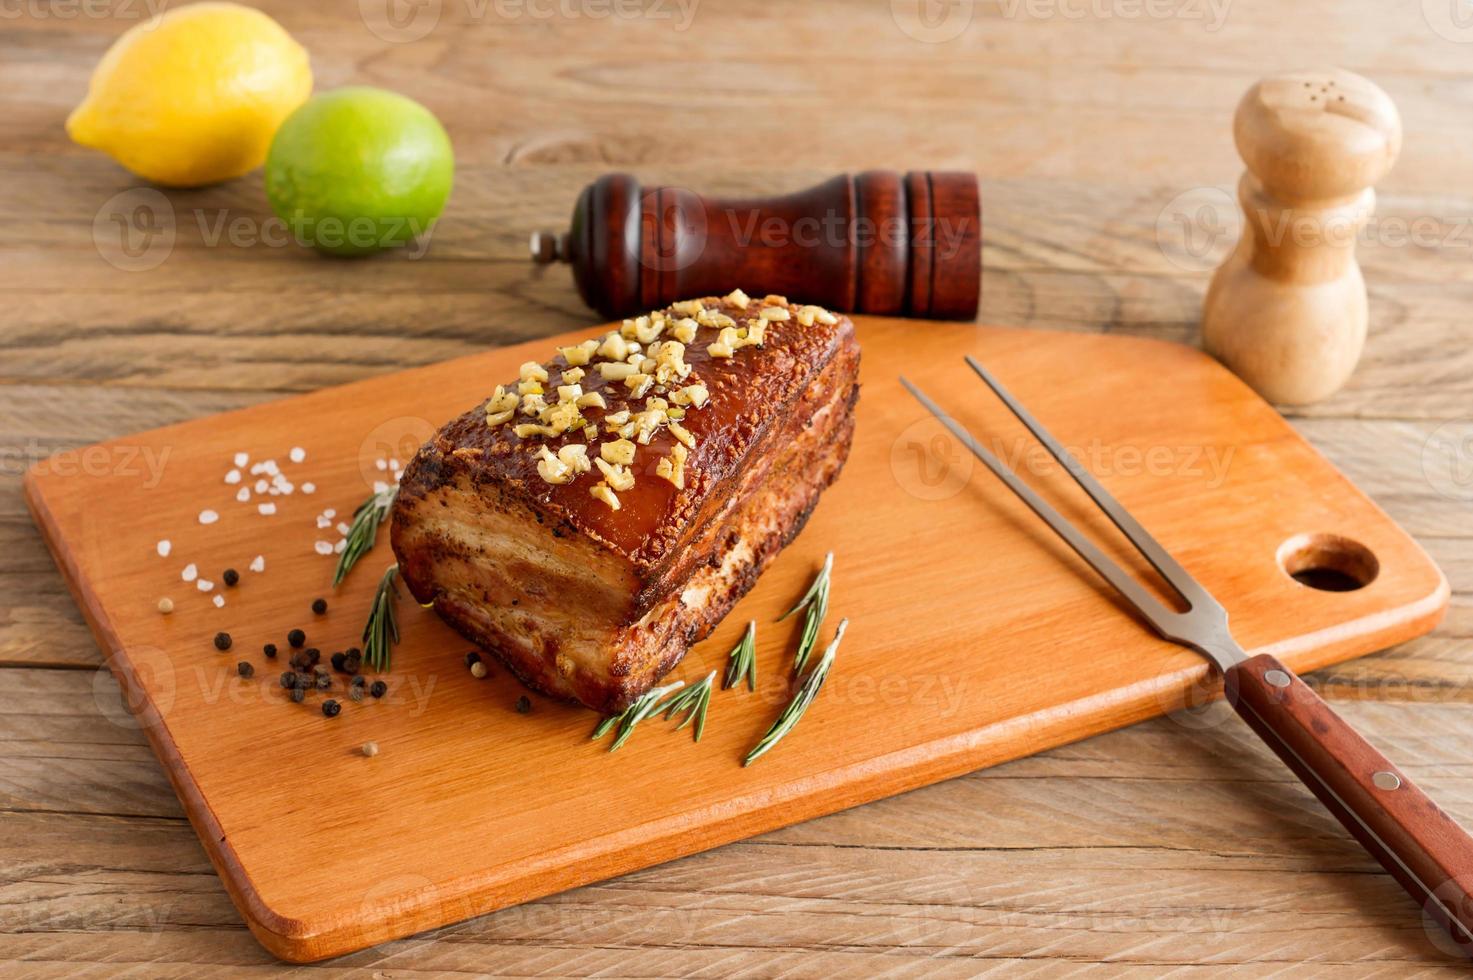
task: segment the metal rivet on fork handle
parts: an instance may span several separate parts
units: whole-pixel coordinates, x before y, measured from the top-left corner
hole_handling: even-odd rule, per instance
[[[1377,788],[1389,791],[1398,789],[1401,785],[1401,780],[1398,775],[1392,772],[1383,770],[1374,773],[1372,779],[1373,783]]]

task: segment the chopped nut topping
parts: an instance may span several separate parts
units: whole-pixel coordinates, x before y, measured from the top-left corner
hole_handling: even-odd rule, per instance
[[[549,426],[533,423],[521,423],[514,427],[515,434],[520,438],[528,438],[539,435],[546,436],[554,436],[559,434]]]
[[[627,363],[609,362],[599,362],[598,367],[603,378],[607,380],[622,380],[638,373],[635,366]]]
[[[681,343],[690,344],[695,340],[698,330],[698,323],[692,319],[687,317],[679,320],[670,329],[671,336]]]
[[[588,340],[578,345],[558,348],[559,352],[570,366],[579,366],[588,364],[599,345],[599,340]]]
[[[685,485],[684,477],[685,465],[689,452],[685,445],[677,444],[672,447],[669,455],[660,459],[656,466],[656,475],[667,480],[679,489],[683,489]]]
[[[528,416],[539,416],[547,407],[544,397],[539,393],[523,395],[520,406],[521,413]]]
[[[695,444],[694,436],[678,422],[670,421],[668,425],[669,430],[674,437],[689,448],[694,448]]]
[[[654,383],[654,378],[648,374],[637,373],[627,376],[624,380],[624,384],[631,390],[631,397],[637,398],[643,396]]]
[[[590,490],[591,495],[605,504],[615,511],[620,510],[620,503],[617,497],[607,484],[600,483],[593,486]]]
[[[586,373],[582,367],[571,367],[564,370],[561,375],[561,381],[565,384],[577,384],[581,382]]]
[[[699,300],[688,300],[672,304],[671,309],[674,313],[683,316],[696,316],[705,311],[703,303]]]
[[[546,382],[550,379],[548,373],[542,365],[535,361],[529,361],[522,364],[519,369],[519,378],[524,382],[533,381]]]
[[[790,315],[789,310],[785,307],[769,307],[762,308],[759,314],[760,319],[766,321],[774,320],[781,321],[786,321],[790,319]]]
[[[519,382],[518,387],[518,393],[525,396],[534,394],[539,395],[543,394],[545,390],[540,382],[534,379],[530,379]]]
[[[763,299],[763,306],[778,306],[787,307],[789,303],[787,298],[783,296],[774,294],[769,294]]]
[[[552,453],[544,443],[540,448],[537,466],[538,473],[545,482],[555,485],[561,485],[570,482],[574,475],[573,470]]]
[[[730,358],[734,356],[734,350],[732,346],[728,344],[717,342],[713,342],[707,346],[707,352],[710,357],[715,358]]]
[[[703,407],[709,399],[709,392],[705,385],[695,384],[677,390],[671,395],[671,399],[676,405],[685,406]]]
[[[566,384],[558,386],[557,390],[560,402],[576,402],[584,393],[580,384]]]
[[[601,393],[597,392],[587,392],[578,397],[575,403],[577,407],[582,408],[595,407],[601,409],[606,409],[607,405]]]
[[[739,288],[734,290],[724,298],[724,302],[744,309],[750,304],[750,298]]]
[[[504,424],[515,416],[515,410],[507,410],[502,412],[488,413],[486,417],[486,422],[489,427],[495,427]]]
[[[629,356],[631,349],[630,344],[618,332],[610,332],[597,349],[597,355],[613,361],[623,361]]]
[[[636,451],[636,445],[625,438],[601,444],[600,449],[600,457],[610,463],[627,466],[633,463]]]
[[[609,486],[614,490],[621,492],[631,490],[634,486],[635,482],[633,474],[626,466],[610,463],[601,457],[593,460],[603,474]]]
[[[809,305],[800,308],[795,319],[803,326],[811,326],[816,322],[831,325],[837,323],[837,319],[833,314],[821,307]]]

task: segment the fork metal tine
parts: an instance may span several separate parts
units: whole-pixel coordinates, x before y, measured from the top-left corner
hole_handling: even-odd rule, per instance
[[[1221,607],[1215,600],[1177,561],[1063,446],[971,355],[965,355],[966,362],[982,380],[1043,445],[1106,514],[1117,527],[1192,609]]]
[[[965,427],[947,414],[915,385],[902,375],[900,381],[933,415],[1069,545],[1073,550],[1116,589],[1163,635],[1173,636],[1177,631],[1170,624],[1177,614],[1165,607],[1036,492],[1018,477],[1014,471],[976,440]]]

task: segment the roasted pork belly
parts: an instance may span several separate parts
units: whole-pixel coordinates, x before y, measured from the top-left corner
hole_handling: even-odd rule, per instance
[[[392,541],[407,588],[461,634],[492,653],[529,687],[604,712],[618,711],[649,689],[722,619],[778,552],[799,533],[822,492],[838,475],[852,443],[859,351],[851,321],[817,308],[791,305],[783,298],[750,299],[739,293],[686,302],[625,323],[604,337],[560,350],[552,361],[523,365],[520,382],[498,388],[489,401],[449,423],[419,451],[404,473],[392,521]]]

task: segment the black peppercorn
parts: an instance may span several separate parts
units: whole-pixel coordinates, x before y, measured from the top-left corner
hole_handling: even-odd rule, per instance
[[[357,675],[361,669],[361,654],[356,651],[351,651],[345,655],[342,669],[348,674]]]
[[[326,674],[321,674],[316,676],[315,685],[318,690],[326,690],[331,688],[332,684],[331,677]]]
[[[310,661],[305,651],[298,651],[293,653],[289,661],[292,667],[297,670],[304,670],[310,668]]]
[[[263,648],[263,652],[266,657],[273,660],[277,655],[277,648],[275,644],[271,643],[266,643]]]
[[[233,587],[237,585],[239,581],[239,574],[234,568],[226,568],[223,573],[223,580],[225,585],[229,587]]]
[[[281,687],[285,689],[292,689],[295,685],[295,673],[291,671],[281,673],[279,681]]]
[[[524,695],[519,697],[515,704],[515,710],[520,714],[526,714],[530,712],[532,707],[530,699]]]
[[[322,703],[322,711],[324,715],[329,718],[335,717],[341,712],[341,705],[336,700],[328,699]]]
[[[328,608],[326,600],[322,598],[318,598],[313,601],[311,608],[314,614],[321,615],[326,613]]]
[[[216,634],[213,641],[216,649],[222,652],[229,650],[232,645],[232,639],[229,633],[221,631]]]
[[[464,660],[466,665],[468,668],[474,664],[481,661],[481,657],[479,653],[475,651],[472,651],[465,654]]]
[[[343,671],[344,655],[342,651],[332,653],[330,659],[333,670]]]
[[[381,680],[377,680],[371,685],[369,693],[376,699],[382,698],[387,691],[387,684]]]
[[[314,664],[311,669],[313,674],[320,677],[329,675],[330,669],[327,665],[321,664]]]
[[[292,648],[301,648],[304,644],[306,640],[306,634],[300,629],[293,629],[288,634],[288,642]]]
[[[362,653],[361,649],[356,647],[350,647],[345,653],[345,655],[362,657]]]
[[[352,686],[349,690],[349,698],[355,702],[361,702],[364,697],[364,689],[360,686]]]
[[[290,693],[291,700],[295,703],[302,703],[305,699],[305,690],[300,687],[293,687]]]
[[[366,685],[366,679],[361,675],[354,675],[351,680],[351,686],[361,688]]]
[[[315,665],[319,663],[321,659],[320,650],[316,648],[309,648],[304,651],[310,665]]]
[[[253,676],[254,672],[254,668],[250,663],[242,661],[237,663],[237,671],[240,677],[245,678],[249,678]]]
[[[308,674],[298,672],[293,674],[293,685],[295,688],[304,689],[310,686],[314,682]]]

